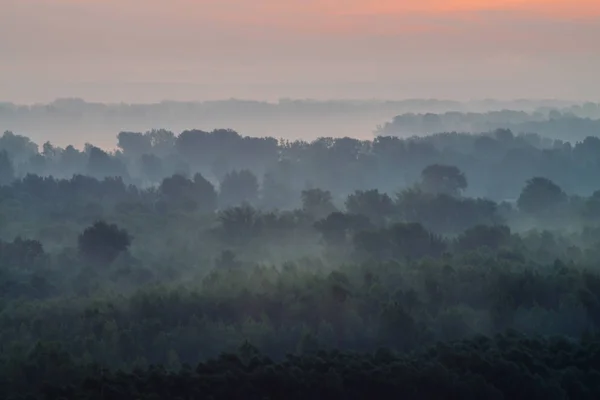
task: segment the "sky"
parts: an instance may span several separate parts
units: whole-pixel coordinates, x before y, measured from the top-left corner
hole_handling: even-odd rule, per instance
[[[44,102],[61,97],[81,97],[87,100],[114,102],[150,102],[164,100],[206,100],[232,97],[271,100],[283,97],[304,98],[444,98],[461,100],[483,98],[552,98],[600,101],[600,0],[190,0],[0,0],[0,100],[23,103]]]

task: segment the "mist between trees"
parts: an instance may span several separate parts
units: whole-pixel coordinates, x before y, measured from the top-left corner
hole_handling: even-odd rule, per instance
[[[217,398],[278,398],[284,395],[330,398],[360,398],[395,393],[410,398],[575,398],[597,398],[600,313],[600,184],[600,139],[592,136],[575,143],[500,130],[479,134],[446,133],[416,138],[378,137],[370,141],[324,138],[309,142],[244,137],[231,130],[172,132],[156,130],[145,133],[123,132],[118,135],[119,151],[107,152],[95,146],[58,148],[47,142],[40,147],[25,137],[6,132],[0,141],[0,384],[12,398],[186,398],[205,394]]]

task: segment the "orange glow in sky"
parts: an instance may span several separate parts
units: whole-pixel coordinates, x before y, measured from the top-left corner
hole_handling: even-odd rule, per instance
[[[600,89],[597,72],[600,68],[600,0],[0,0],[0,92],[21,95],[28,89],[33,93],[45,85],[61,88],[67,82],[179,82],[231,84],[284,84],[365,82],[394,83],[404,87],[416,87],[410,96],[476,93],[492,97],[497,93],[513,93],[517,96],[540,95],[576,97],[580,95],[596,96]],[[469,84],[475,77],[480,84]],[[47,94],[56,89],[44,89]]]
[[[271,15],[284,14],[360,15],[401,14],[421,13],[436,15],[447,13],[487,11],[512,11],[562,17],[594,18],[600,16],[600,1],[596,0],[2,0],[4,1],[25,4],[30,3],[74,5],[81,7],[96,7],[117,9],[122,12],[143,12],[153,10],[170,11],[166,14],[188,16],[203,12],[210,14],[216,13],[239,14],[250,14],[267,16]]]
[[[411,2],[390,0],[358,1],[349,1],[351,12],[362,13],[392,13],[421,12],[428,13],[463,12],[489,10],[508,10],[530,12],[560,16],[565,15],[587,17],[600,14],[600,2],[593,0],[423,0]],[[323,0],[328,2],[341,4],[343,2],[337,1]]]

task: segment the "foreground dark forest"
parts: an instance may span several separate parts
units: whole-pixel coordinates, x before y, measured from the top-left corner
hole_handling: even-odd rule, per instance
[[[41,148],[25,137],[6,132],[0,139],[0,383],[5,398],[91,399],[168,398],[260,399],[269,398],[487,398],[594,399],[600,397],[600,223],[600,139],[591,136],[575,143],[500,130],[478,135],[449,133],[409,139],[379,137],[371,141],[323,138],[309,143],[242,137],[229,129],[211,132],[187,131],[177,136],[167,131],[118,134],[119,150],[111,154],[89,144],[83,151],[44,144]]]

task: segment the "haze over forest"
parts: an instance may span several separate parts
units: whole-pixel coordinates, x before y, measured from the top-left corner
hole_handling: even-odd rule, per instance
[[[600,4],[597,0],[343,0],[0,0],[0,243],[0,398],[10,400],[248,399],[569,400],[600,400]]]
[[[80,149],[87,141],[107,149],[115,149],[115,132],[126,131],[145,132],[157,128],[166,128],[177,133],[190,129],[210,130],[224,128],[233,129],[244,135],[257,137],[268,136],[293,140],[313,140],[320,137],[350,137],[370,140],[376,135],[393,135],[406,136],[436,133],[445,131],[480,132],[509,127],[517,132],[535,132],[567,140],[583,139],[598,127],[592,120],[600,118],[599,104],[590,102],[583,103],[555,100],[518,100],[510,101],[486,100],[465,102],[429,99],[414,99],[393,101],[375,100],[332,100],[326,101],[285,99],[274,102],[251,100],[230,100],[199,102],[183,102],[167,101],[151,104],[93,103],[78,99],[60,99],[48,104],[21,105],[10,103],[0,103],[0,121],[4,130],[22,133],[39,142],[51,141],[55,145],[74,145]],[[575,130],[567,137],[562,136],[560,131],[548,129],[547,121],[558,118]]]

